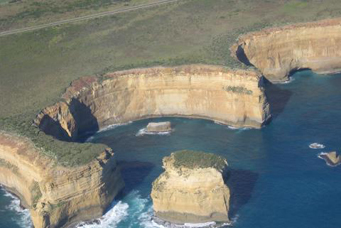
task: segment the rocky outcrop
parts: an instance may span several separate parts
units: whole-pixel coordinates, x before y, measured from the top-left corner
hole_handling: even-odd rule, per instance
[[[81,131],[95,130],[111,124],[124,123],[135,120],[153,117],[175,116],[208,119],[237,127],[251,127],[260,128],[270,117],[268,104],[263,89],[260,85],[261,76],[257,72],[239,70],[235,71],[229,70],[223,67],[202,65],[191,65],[178,67],[160,67],[122,71],[107,74],[104,81],[100,81],[95,77],[88,77],[82,78],[72,83],[63,96],[63,101],[45,109],[37,116],[35,123],[46,133],[64,140],[75,140]]]
[[[0,132],[0,183],[5,186],[8,190],[19,196],[24,206],[30,210],[32,220],[35,228],[56,227],[67,226],[81,221],[93,219],[102,215],[119,191],[123,188],[124,184],[112,152],[109,150],[104,151],[98,158],[86,165],[73,168],[60,167],[55,160],[43,155],[42,151],[34,146],[32,142],[25,138]]]
[[[341,72],[341,19],[334,19],[315,22],[292,25],[276,28],[267,29],[257,32],[250,33],[239,37],[237,43],[231,47],[231,53],[234,57],[247,64],[253,65],[261,71],[266,78],[273,82],[284,81],[288,80],[288,76],[291,72],[302,69],[310,69],[318,73],[334,73]]]
[[[151,195],[155,216],[163,221],[180,224],[187,223],[226,222],[230,221],[228,217],[230,193],[229,189],[225,184],[227,169],[227,160],[217,155],[207,153],[190,151],[180,151],[171,154],[171,156],[163,158],[163,166],[165,170],[153,183]]]
[[[337,166],[341,164],[341,159],[340,155],[336,154],[338,153],[334,151],[333,152],[323,153],[325,152],[320,153],[318,157],[325,160],[327,164],[328,165],[333,167]]]
[[[152,132],[150,133],[159,132],[169,132],[173,129],[171,129],[171,124],[168,120],[167,122],[152,122],[148,124],[146,128],[146,132]]]

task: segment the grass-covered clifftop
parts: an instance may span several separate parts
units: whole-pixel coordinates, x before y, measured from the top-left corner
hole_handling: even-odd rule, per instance
[[[182,167],[190,169],[205,168],[214,168],[218,170],[222,170],[227,166],[227,162],[226,159],[218,155],[212,153],[208,153],[204,152],[187,150],[183,150],[181,151],[177,151],[172,153],[171,157],[175,160],[173,164],[175,168],[179,168]]]
[[[337,0],[307,0],[303,1],[297,0],[272,1],[264,0],[245,1],[231,0],[182,0],[178,2],[151,8],[129,12],[87,21],[44,29],[38,31],[0,37],[0,130],[10,131],[30,138],[48,153],[71,164],[78,164],[78,158],[87,157],[91,158],[100,152],[98,147],[72,143],[57,142],[32,127],[32,121],[36,114],[45,107],[53,104],[60,99],[61,95],[72,81],[82,76],[93,75],[101,76],[105,72],[128,68],[161,65],[176,65],[192,63],[218,64],[236,68],[245,67],[230,57],[229,48],[240,34],[261,29],[268,26],[276,26],[291,23],[310,21],[341,16],[341,2]],[[69,11],[65,13],[53,12],[53,6],[44,4],[52,1],[43,0],[39,5],[28,7],[27,10],[38,8],[44,12],[39,16],[44,20],[49,17],[54,18],[77,15],[80,10],[92,10],[97,5],[109,4],[109,1],[97,0],[90,1],[74,0],[61,3],[53,2],[59,7],[67,7]],[[9,4],[0,4],[0,12],[8,12]],[[128,4],[148,2],[150,0],[131,0]],[[27,1],[13,3],[17,7],[24,7]],[[59,4],[72,4],[77,2],[81,4],[74,8]],[[23,15],[20,23],[31,17]],[[3,19],[8,14],[0,13]],[[117,3],[123,6],[127,3]]]

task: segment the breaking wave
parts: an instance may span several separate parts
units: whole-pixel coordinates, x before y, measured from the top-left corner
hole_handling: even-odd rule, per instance
[[[92,135],[94,135],[96,133],[102,132],[114,129],[118,127],[128,125],[132,123],[132,121],[130,121],[126,123],[117,124],[113,124],[105,127],[101,129],[96,132],[91,132]],[[90,136],[90,137],[85,140],[85,142],[91,142],[94,138],[94,136]]]
[[[289,77],[289,79],[283,82],[277,82],[274,84],[288,84],[294,81],[295,79],[293,77]]]
[[[123,203],[120,201],[118,202],[113,204],[110,210],[100,218],[90,222],[82,222],[75,227],[80,228],[116,228],[118,224],[119,223],[125,218],[128,216],[128,210],[129,206],[127,203]]]
[[[172,131],[162,132],[149,132],[145,129],[147,128],[143,128],[141,129],[140,129],[136,135],[136,136],[151,135],[170,135]]]
[[[29,210],[27,209],[22,208],[20,201],[20,199],[14,195],[6,191],[2,188],[0,189],[4,191],[4,196],[10,198],[11,200],[10,204],[7,207],[6,205],[6,209],[12,211],[17,215],[15,219],[12,220],[19,225],[19,226],[24,228],[33,227],[33,225],[30,216]]]
[[[214,222],[200,223],[190,224],[192,223],[186,223],[182,225],[168,223],[162,224],[157,223],[154,219],[152,206],[146,212],[142,213],[139,217],[140,225],[145,228],[219,228],[231,226],[236,223],[237,220],[239,216],[238,215],[234,218],[232,219],[231,223],[228,223],[218,224]]]
[[[128,125],[132,123],[132,121],[130,121],[126,123],[114,124],[107,126],[99,130],[98,132],[101,132],[117,128],[118,127]]]

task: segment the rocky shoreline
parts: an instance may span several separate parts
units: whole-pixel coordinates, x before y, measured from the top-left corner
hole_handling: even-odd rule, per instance
[[[231,54],[237,59],[258,69],[261,73],[254,70],[230,70],[224,67],[203,65],[192,65],[173,67],[159,67],[121,71],[106,74],[103,81],[96,77],[84,77],[74,81],[62,96],[63,100],[42,110],[34,121],[37,127],[46,134],[53,136],[55,140],[76,141],[80,134],[90,129],[99,129],[112,124],[118,124],[153,117],[180,117],[209,119],[217,122],[235,127],[245,127],[260,128],[271,119],[270,108],[262,85],[262,74],[272,82],[287,81],[292,72],[303,69],[310,69],[316,72],[341,72],[341,35],[340,31],[341,19],[328,20],[268,29],[243,35],[238,40],[231,48]],[[116,166],[114,153],[109,149],[104,151],[90,163],[79,167],[63,167],[50,157],[44,155],[41,149],[35,147],[34,143],[29,139],[0,131],[0,183],[20,197],[24,206],[30,210],[33,223],[36,228],[69,226],[83,220],[90,220],[101,215],[123,187],[124,183]],[[156,206],[157,216],[162,217],[172,217],[175,222],[183,222],[179,213],[161,209]],[[212,220],[212,216],[206,214],[199,219],[201,213],[194,211],[184,217],[191,221],[203,221]],[[219,209],[213,220],[228,222],[226,204],[225,211]],[[335,165],[334,159],[325,154],[319,155],[331,165]],[[165,167],[175,170],[166,162]],[[157,193],[163,192],[154,190],[154,200]],[[166,204],[170,208],[177,205]],[[181,214],[186,215],[183,210]]]

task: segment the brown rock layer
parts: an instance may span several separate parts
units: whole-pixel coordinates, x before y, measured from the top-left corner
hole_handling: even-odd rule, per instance
[[[58,166],[53,159],[45,157],[39,149],[35,148],[32,142],[24,138],[3,133],[0,132],[0,183],[20,197],[24,206],[30,210],[32,220],[35,228],[56,227],[71,225],[80,221],[93,219],[102,215],[119,191],[123,188],[124,184],[119,171],[116,166],[116,162],[110,150],[104,151],[97,159],[86,165],[74,168],[67,168]]]
[[[341,19],[335,19],[316,22],[298,24],[276,28],[267,29],[257,32],[250,33],[242,36],[238,39],[237,43],[231,47],[231,55],[245,63],[253,65],[261,71],[266,78],[273,82],[286,81],[291,72],[302,69],[310,69],[318,73],[334,73],[341,72]]]
[[[191,65],[171,68],[159,67],[124,71],[107,74],[104,81],[100,82],[94,77],[88,77],[80,79],[72,83],[63,96],[65,100],[45,109],[37,116],[35,123],[45,132],[58,138],[71,141],[76,139],[80,133],[89,130],[95,130],[111,124],[123,123],[140,119],[153,117],[174,116],[210,119],[225,124],[241,127],[251,127],[260,128],[270,117],[268,104],[263,89],[260,85],[260,76],[254,71],[232,71],[222,67],[199,65]]]

